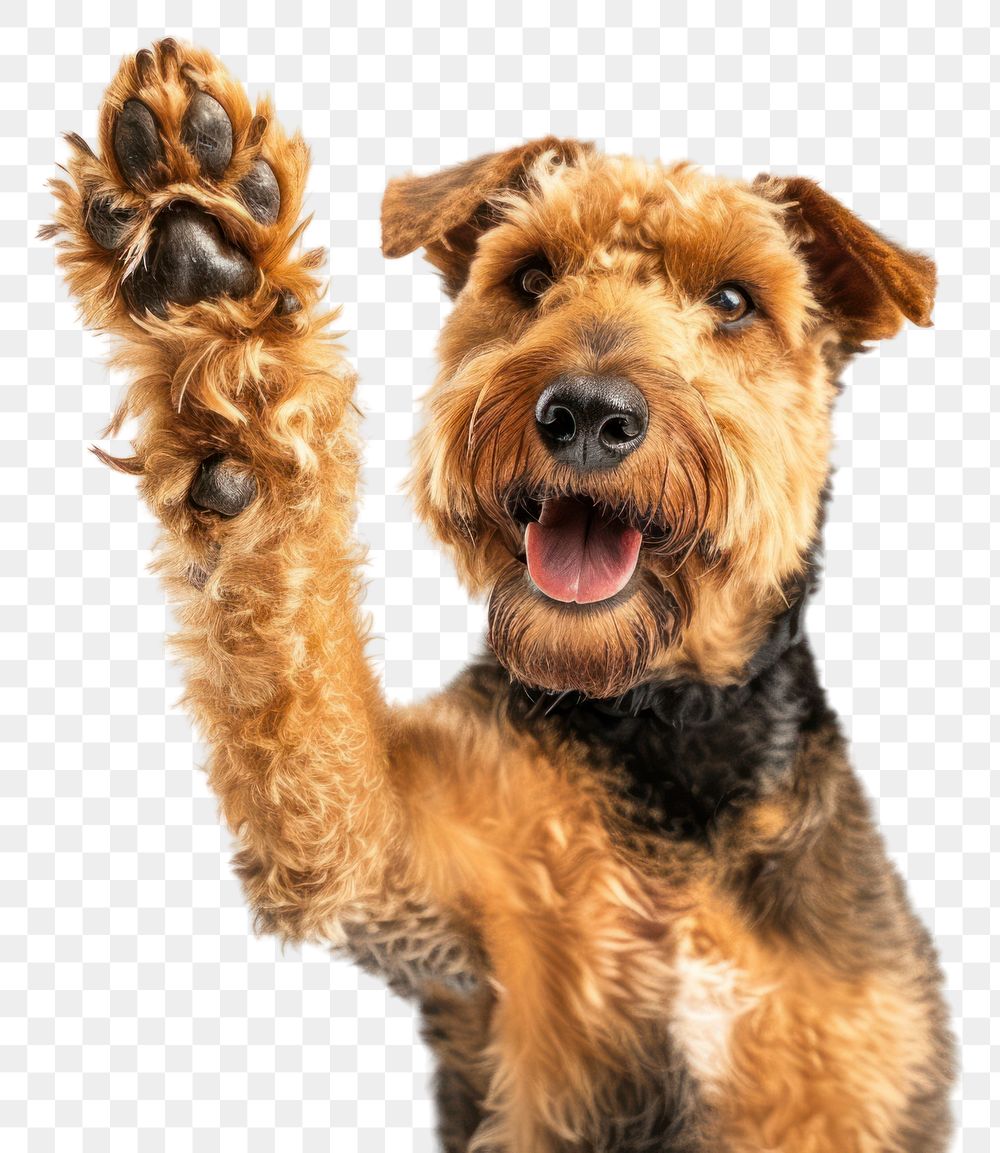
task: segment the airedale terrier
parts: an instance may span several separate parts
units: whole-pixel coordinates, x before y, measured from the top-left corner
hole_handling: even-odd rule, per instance
[[[138,418],[134,455],[105,462],[132,475],[165,529],[157,566],[179,607],[189,709],[211,747],[210,780],[240,846],[234,862],[260,928],[286,939],[330,942],[419,1002],[436,1057],[441,1139],[448,1152],[929,1153],[946,1147],[952,1048],[936,955],[891,866],[801,632],[801,610],[815,578],[838,374],[866,343],[931,320],[934,263],[883,238],[808,179],[762,176],[749,183],[598,152],[589,144],[548,138],[388,186],[383,205],[383,251],[391,258],[423,248],[454,304],[440,338],[440,369],[416,446],[411,494],[473,593],[489,597],[489,653],[433,699],[406,709],[387,704],[366,656],[358,545],[353,534],[358,467],[354,375],[332,337],[316,274],[324,254],[298,251],[307,151],[206,52],[167,40],[123,62],[101,108],[99,156],[74,135],[68,182],[54,181],[61,266],[86,322],[116,337],[115,361],[133,380],[110,428]]]

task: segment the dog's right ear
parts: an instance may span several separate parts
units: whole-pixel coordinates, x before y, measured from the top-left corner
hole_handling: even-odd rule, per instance
[[[550,136],[503,151],[485,155],[427,176],[407,176],[389,181],[382,203],[382,253],[389,258],[404,256],[423,246],[428,261],[441,271],[446,292],[454,298],[465,284],[480,235],[499,220],[490,200],[499,193],[527,185],[531,165],[546,153],[552,153],[552,164],[573,164],[582,154],[592,151],[592,146]]]

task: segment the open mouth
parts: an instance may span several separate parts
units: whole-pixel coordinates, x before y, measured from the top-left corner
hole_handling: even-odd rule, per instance
[[[539,591],[552,600],[567,603],[590,604],[608,600],[623,590],[635,572],[644,538],[643,532],[624,513],[596,503],[588,497],[559,495],[521,503],[522,520],[526,521],[524,539],[525,560],[530,578]]]

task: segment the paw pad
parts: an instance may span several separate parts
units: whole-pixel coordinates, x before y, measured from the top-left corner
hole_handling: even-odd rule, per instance
[[[184,117],[181,134],[182,142],[198,161],[203,174],[213,179],[219,179],[223,176],[231,161],[233,148],[233,135],[231,122],[221,104],[206,92],[199,92],[192,98]]]
[[[259,281],[254,264],[246,254],[226,240],[217,221],[190,203],[182,203],[170,207],[159,216],[154,240],[144,262],[121,286],[131,309],[148,310],[163,317],[168,303],[190,305],[204,299],[226,296],[238,299],[251,293]]]
[[[276,315],[283,316],[290,315],[301,310],[301,303],[296,295],[289,290],[285,289],[279,295],[277,304],[275,310]]]
[[[258,159],[237,186],[243,200],[252,216],[260,223],[270,225],[276,222],[280,207],[280,193],[276,177],[270,165],[264,159]]]
[[[140,101],[133,99],[126,102],[116,122],[113,137],[114,152],[121,174],[130,185],[140,185],[148,183],[165,158],[156,120],[149,108]]]
[[[193,504],[201,509],[214,512],[228,518],[235,517],[251,504],[257,495],[257,483],[255,477],[246,471],[244,466],[218,453],[202,462],[189,494]]]
[[[86,226],[89,233],[102,248],[112,251],[120,246],[135,214],[132,210],[115,206],[110,197],[96,196],[87,201],[86,212]]]

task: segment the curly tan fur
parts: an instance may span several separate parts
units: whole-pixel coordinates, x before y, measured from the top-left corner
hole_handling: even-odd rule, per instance
[[[440,341],[441,370],[416,449],[413,495],[473,591],[491,595],[491,643],[503,666],[473,670],[440,696],[408,710],[388,707],[366,658],[354,517],[358,467],[353,374],[332,338],[315,274],[320,254],[296,255],[308,153],[204,51],[166,40],[122,64],[102,106],[99,156],[73,137],[68,180],[53,181],[60,265],[86,323],[114,335],[116,364],[132,381],[111,427],[138,420],[133,457],[106,462],[132,474],[164,529],[156,564],[178,609],[189,709],[211,747],[210,780],[240,847],[235,861],[260,928],[292,940],[321,939],[346,950],[424,1006],[427,1038],[438,1056],[442,1136],[449,1153],[672,1150],[693,1153],[913,1153],[944,1148],[950,1048],[935,959],[886,860],[831,718],[811,696],[795,715],[795,738],[739,804],[721,804],[700,837],[663,836],[664,815],[635,788],[635,757],[676,738],[675,730],[583,719],[632,733],[624,753],[559,720],[554,705],[529,710],[520,687],[606,698],[647,686],[738,686],[807,572],[821,522],[836,368],[866,340],[892,335],[905,317],[928,323],[934,265],[887,242],[809,182],[765,178],[753,185],[708,178],[690,165],[653,166],[551,138],[388,187],[382,223],[388,256],[424,246],[456,302]],[[588,483],[587,497],[653,528],[632,587],[609,603],[568,607],[543,598],[525,574],[519,500],[577,489],[580,479],[545,455],[531,422],[544,383],[566,370],[625,375],[649,396],[650,428],[640,451]],[[128,283],[157,243],[158,221],[179,201],[210,217],[258,271],[253,291],[142,314],[126,304]],[[232,124],[233,156],[222,177],[208,177],[183,141],[184,112],[197,91],[215,98]],[[157,122],[164,160],[136,178],[115,161],[115,126],[128,100],[141,100]],[[238,516],[219,516],[191,498],[202,461],[219,457],[256,483],[256,497]],[[763,321],[721,337],[703,301],[715,284],[734,278],[755,286]],[[240,194],[240,182],[260,158],[272,167],[282,196],[277,220],[261,224]],[[541,250],[554,281],[534,310],[511,297],[510,273]],[[90,236],[97,202],[127,223],[112,250]],[[781,729],[785,698],[771,693],[766,731]]]

